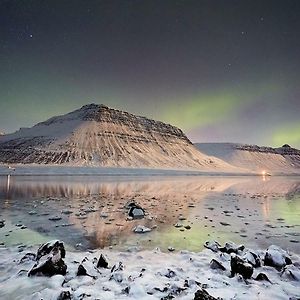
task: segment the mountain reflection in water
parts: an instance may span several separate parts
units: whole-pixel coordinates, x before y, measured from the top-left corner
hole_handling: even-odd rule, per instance
[[[178,249],[201,250],[204,240],[213,239],[222,241],[231,240],[256,246],[264,247],[272,243],[295,250],[299,246],[300,204],[300,179],[296,177],[272,177],[268,178],[254,177],[207,177],[203,176],[169,177],[142,177],[60,176],[46,176],[42,177],[30,176],[0,176],[0,203],[1,209],[0,218],[7,219],[7,226],[0,230],[0,239],[8,245],[18,243],[21,233],[28,239],[27,243],[38,242],[41,236],[46,239],[50,237],[62,239],[72,246],[80,244],[82,248],[94,248],[112,246],[118,248],[125,248],[129,246],[140,246],[144,248],[153,248],[157,246],[165,250],[170,245]],[[128,220],[125,205],[129,201],[137,201],[146,211],[146,218],[139,220]],[[136,234],[131,231],[138,224],[154,229],[146,234]],[[14,225],[20,223],[28,227],[22,230]],[[58,220],[48,220],[54,217]]]

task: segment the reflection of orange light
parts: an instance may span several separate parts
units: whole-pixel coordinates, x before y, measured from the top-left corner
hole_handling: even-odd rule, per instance
[[[265,219],[268,219],[270,216],[270,204],[269,199],[265,199],[263,203],[263,212]]]
[[[264,170],[261,172],[262,176],[262,180],[265,181],[266,181],[266,174],[267,174],[265,170]]]
[[[10,175],[8,175],[7,178],[7,192],[6,190],[7,194],[9,193],[10,185]]]

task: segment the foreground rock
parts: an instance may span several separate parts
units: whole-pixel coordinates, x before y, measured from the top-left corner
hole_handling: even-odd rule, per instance
[[[136,225],[138,226],[134,227],[133,232],[138,233],[146,233],[151,231],[151,229],[142,225]]]
[[[101,254],[97,263],[97,268],[108,268],[108,262],[104,255]]]
[[[5,225],[5,220],[0,220],[0,228],[4,227]]]
[[[250,264],[246,262],[238,256],[234,254],[232,254],[231,259],[231,275],[233,276],[236,274],[240,274],[245,279],[250,279],[253,273],[253,266]]]
[[[285,251],[280,248],[276,246],[272,245],[267,250],[264,259],[264,265],[273,267],[279,270],[280,270],[286,266],[292,264],[292,262],[286,251]]]
[[[139,205],[133,201],[128,203],[124,207],[128,209],[128,216],[133,219],[140,219],[144,218],[145,214],[145,210]]]
[[[29,272],[28,276],[40,275],[49,276],[58,275],[58,274],[62,275],[66,275],[67,267],[65,263],[62,258],[65,258],[65,254],[66,254],[63,242],[55,240],[44,244],[37,250],[36,260],[38,260]]]
[[[199,290],[195,293],[194,300],[217,300],[221,298],[215,298],[209,294],[206,290],[202,289],[200,290]]]
[[[50,254],[53,249],[57,249],[60,252],[61,258],[65,258],[66,250],[65,252],[64,244],[62,241],[56,240],[52,240],[54,241],[51,241],[41,245],[38,249],[37,251],[37,255],[36,257],[38,261],[42,256],[49,254]]]

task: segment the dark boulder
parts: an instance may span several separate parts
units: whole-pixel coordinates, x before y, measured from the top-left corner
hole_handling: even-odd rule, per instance
[[[222,252],[229,254],[233,253],[237,254],[239,251],[243,251],[245,249],[244,245],[236,245],[235,243],[231,242],[226,242],[224,246],[225,247],[219,247],[219,250]]]
[[[69,291],[62,291],[57,299],[58,300],[71,300],[71,295]]]
[[[23,263],[29,261],[35,261],[36,259],[36,254],[32,253],[27,253],[21,258],[19,263]]]
[[[38,260],[43,256],[48,254],[55,248],[57,248],[60,252],[61,258],[65,258],[66,250],[65,252],[64,244],[63,242],[58,240],[54,240],[46,243],[40,246],[38,250],[37,251],[37,260]]]
[[[285,251],[277,246],[271,245],[266,251],[264,259],[264,265],[266,266],[270,266],[276,268],[277,270],[281,270],[287,265],[293,264],[292,263],[292,262]]]
[[[91,276],[93,275],[88,274],[86,269],[81,263],[78,267],[78,269],[76,275],[77,276],[88,276],[94,279],[98,279],[97,278],[96,276]]]
[[[86,276],[88,275],[86,270],[82,264],[81,263],[78,267],[77,273],[76,276]]]
[[[214,252],[218,252],[220,247],[222,246],[216,241],[207,241],[204,243],[204,247],[213,251]]]
[[[145,214],[145,212],[143,208],[137,205],[130,207],[128,213],[129,217],[132,217],[134,219],[139,219],[144,218]]]
[[[60,259],[57,261],[53,260],[53,257],[48,257],[47,259],[40,263],[35,264],[31,270],[29,271],[28,276],[41,275],[47,276],[51,277],[51,276],[59,274],[62,275],[66,275],[67,266],[66,265],[62,259]]]
[[[259,273],[254,280],[259,281],[267,281],[271,283],[271,282],[267,276],[267,275],[263,273]]]
[[[194,296],[194,300],[217,300],[221,298],[216,298],[212,296],[204,289],[201,289],[197,290]]]
[[[255,253],[251,251],[248,251],[244,254],[243,258],[245,261],[249,263],[255,268],[261,267],[261,261],[258,255]]]
[[[62,258],[64,258],[66,253],[63,242],[59,241],[53,241],[44,244],[40,246],[37,252],[36,258],[37,262],[28,273],[28,276],[40,275],[49,276],[58,275],[56,274],[64,275],[66,274],[67,266],[64,262]]]
[[[210,263],[210,268],[213,269],[219,269],[223,271],[227,270],[226,269],[220,262],[214,259],[212,259]]]
[[[101,254],[97,263],[97,268],[108,268],[108,262],[104,255]]]
[[[231,275],[233,276],[236,274],[240,274],[245,279],[250,279],[253,273],[253,266],[250,264],[246,262],[238,256],[234,254],[232,254],[231,259]]]
[[[5,220],[0,220],[0,228],[4,227],[5,225]]]
[[[281,274],[281,276],[286,278],[290,280],[296,281],[300,281],[300,268],[299,268],[294,265],[288,265],[286,266],[285,266]]]

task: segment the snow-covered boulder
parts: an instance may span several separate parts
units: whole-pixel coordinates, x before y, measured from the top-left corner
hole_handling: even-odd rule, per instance
[[[274,245],[270,245],[266,251],[264,259],[264,265],[273,267],[277,269],[281,269],[287,265],[292,264],[292,262],[288,255],[286,251],[285,251],[279,247]]]

